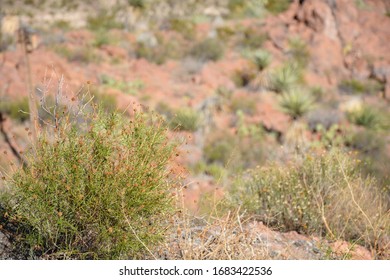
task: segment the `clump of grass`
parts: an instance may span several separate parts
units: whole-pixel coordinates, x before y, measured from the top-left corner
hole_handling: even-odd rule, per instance
[[[180,59],[183,55],[183,50],[179,42],[172,40],[167,40],[157,34],[156,38],[157,42],[156,45],[150,45],[149,43],[141,41],[137,43],[135,50],[135,56],[138,58],[144,58],[153,63],[160,65],[165,63],[169,59]]]
[[[249,28],[245,28],[240,32],[241,36],[236,44],[240,47],[245,50],[255,50],[261,48],[266,40],[268,39],[268,35],[262,31],[260,27],[247,27]]]
[[[250,85],[252,81],[254,81],[257,76],[257,69],[254,68],[256,67],[252,67],[248,66],[240,69],[237,69],[233,74],[232,79],[234,83],[237,87],[246,87]]]
[[[310,60],[310,52],[309,52],[307,44],[301,39],[298,37],[294,37],[296,38],[291,38],[289,41],[289,53],[290,55],[292,60],[296,63],[299,68],[305,68],[309,62]]]
[[[290,0],[268,0],[266,4],[265,3],[265,8],[272,13],[275,14],[281,13],[287,10],[289,7],[292,1]]]
[[[91,47],[92,46],[84,46],[80,48],[74,49],[61,45],[56,45],[51,48],[55,51],[55,52],[65,58],[69,61],[72,62],[76,62],[88,64],[89,63],[97,63],[101,62],[101,59]]]
[[[109,88],[114,88],[126,93],[133,95],[137,95],[144,87],[145,86],[143,81],[138,79],[137,79],[133,81],[126,82],[124,81],[120,81],[113,78],[108,75],[104,74],[100,76],[101,83],[105,86]]]
[[[87,18],[87,22],[88,28],[94,31],[106,30],[115,29],[119,29],[123,28],[123,24],[117,21],[117,9],[113,9],[110,11],[104,10],[100,11],[94,16],[90,16]]]
[[[261,50],[258,50],[251,52],[244,53],[245,56],[248,57],[253,64],[256,65],[257,69],[260,71],[264,70],[271,62],[272,60],[272,56],[268,51],[260,49]]]
[[[203,151],[205,160],[207,164],[216,164],[222,166],[230,172],[239,172],[248,168],[253,167],[261,163],[264,159],[264,150],[261,131],[247,127],[243,127],[242,123],[238,129],[238,135],[232,135],[231,133],[219,131],[214,132],[207,136]]]
[[[369,106],[363,106],[362,108],[358,109],[348,112],[347,116],[349,120],[350,121],[355,124],[370,129],[375,130],[379,130],[386,127],[385,122],[383,118],[383,115],[377,110]]]
[[[252,115],[256,113],[256,101],[253,97],[237,96],[232,97],[232,98],[230,102],[230,106],[229,106],[232,112],[237,113],[235,112],[240,111],[246,114]]]
[[[207,38],[202,41],[195,44],[190,50],[188,54],[190,56],[202,61],[216,61],[222,58],[224,52],[224,48],[222,43],[217,39],[211,38]]]
[[[264,6],[263,6],[262,2],[261,2],[254,0],[229,0],[228,5],[229,6],[227,6],[231,13],[231,17],[239,17],[237,18],[246,17],[259,17],[263,14],[264,10]]]
[[[175,31],[182,35],[186,39],[190,40],[194,39],[196,34],[195,31],[195,23],[192,21],[188,19],[178,18],[170,18],[169,23],[170,29]]]
[[[145,0],[129,0],[127,1],[129,5],[133,7],[138,9],[142,9],[146,8],[147,4]]]
[[[21,99],[2,101],[0,104],[0,111],[6,114],[12,118],[12,119],[17,120],[21,122],[27,121],[29,118],[29,102],[27,97]]]
[[[344,92],[348,94],[374,94],[380,92],[384,90],[384,85],[379,82],[375,80],[369,80],[363,81],[354,79],[350,79],[348,80],[344,80],[340,82],[339,89],[343,92]]]
[[[389,204],[387,199],[378,187],[376,181],[372,178],[361,176],[358,162],[343,151],[335,149],[323,154],[316,154],[308,153],[285,167],[277,166],[258,168],[239,178],[232,189],[231,193],[233,201],[240,204],[253,213],[257,214],[265,222],[287,231],[294,230],[310,234],[316,234],[333,238],[340,238],[361,244],[377,250],[382,238],[388,238],[390,231],[389,215],[387,211]]]
[[[290,115],[292,118],[296,119],[302,116],[306,113],[313,107],[314,101],[312,97],[307,93],[301,89],[295,88],[294,89],[284,92],[281,97],[280,101],[280,105],[283,111]]]
[[[200,122],[200,118],[199,113],[195,110],[191,108],[180,108],[175,112],[170,122],[170,128],[175,129],[189,131],[195,131],[198,129]]]
[[[235,209],[229,212],[220,214],[221,210],[216,210],[205,218],[196,218],[183,208],[172,220],[172,224],[170,238],[169,242],[161,245],[158,250],[158,255],[162,258],[184,260],[238,260],[243,259],[248,260],[271,259],[276,258],[265,245],[258,241],[258,236],[252,233],[250,225],[252,221],[250,217],[246,217],[239,209]],[[219,204],[213,207],[218,208]]]
[[[26,254],[29,258],[76,259],[119,259],[140,257],[142,253],[151,252],[148,248],[162,238],[163,228],[162,222],[171,210],[171,198],[167,167],[168,162],[171,157],[173,146],[169,143],[165,134],[165,129],[158,117],[150,117],[137,113],[131,121],[122,119],[120,115],[93,111],[84,115],[82,124],[77,120],[73,122],[62,122],[57,126],[54,135],[51,130],[41,131],[40,136],[32,149],[25,153],[28,165],[17,170],[12,177],[7,179],[8,191],[2,197],[8,213],[7,219],[18,225],[19,242],[25,244]]]

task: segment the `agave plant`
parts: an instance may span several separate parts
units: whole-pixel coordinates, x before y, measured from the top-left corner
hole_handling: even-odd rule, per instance
[[[284,111],[288,114],[293,118],[296,119],[300,117],[309,111],[314,105],[314,101],[313,97],[303,90],[298,88],[294,88],[294,89],[284,92],[281,97],[280,101],[280,105]]]

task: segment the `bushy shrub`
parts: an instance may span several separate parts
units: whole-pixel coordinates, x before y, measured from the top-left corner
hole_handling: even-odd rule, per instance
[[[236,136],[228,132],[216,131],[207,136],[204,148],[204,157],[207,164],[216,164],[222,166],[230,172],[235,173],[256,166],[264,161],[264,144],[261,138],[262,132],[258,130],[254,130],[249,127],[241,127],[243,126],[237,128],[238,132]]]
[[[27,97],[15,100],[5,100],[0,103],[0,111],[8,115],[13,119],[23,122],[29,119],[29,104],[28,99]]]
[[[264,70],[270,64],[272,60],[272,55],[268,52],[264,50],[257,50],[249,55],[249,59],[255,64],[260,71]]]
[[[247,50],[253,50],[261,48],[266,40],[268,39],[268,34],[263,32],[260,27],[249,27],[247,28],[243,28],[241,32],[240,31],[241,37],[236,44],[240,47]]]
[[[382,237],[390,235],[390,228],[388,208],[389,204],[386,198],[379,189],[374,179],[363,177],[359,171],[358,162],[343,151],[337,150],[332,150],[323,154],[309,153],[285,167],[275,165],[268,167],[255,169],[242,176],[236,181],[231,193],[233,201],[243,205],[247,209],[259,215],[260,219],[266,223],[286,231],[293,230],[310,234],[317,234],[334,238],[341,238],[375,248]]]
[[[291,38],[289,41],[289,55],[290,55],[293,62],[296,63],[299,68],[305,68],[309,62],[310,60],[310,53],[307,45],[303,40],[298,37],[296,38]]]
[[[292,1],[293,0],[267,0],[267,3],[265,4],[265,8],[269,11],[274,14],[277,14],[286,11],[289,7]]]
[[[174,129],[189,131],[195,131],[199,128],[200,118],[199,114],[196,110],[189,108],[182,108],[178,110],[177,110],[172,118],[170,122],[170,126],[173,130]]]
[[[171,198],[167,164],[171,156],[173,147],[167,140],[164,127],[157,117],[147,117],[138,113],[130,120],[125,120],[119,115],[100,112],[85,115],[82,121],[78,118],[73,122],[62,122],[54,132],[42,132],[31,150],[26,153],[28,165],[18,170],[7,182],[9,189],[4,195],[8,211],[8,218],[18,225],[19,241],[26,245],[28,257],[33,258],[39,257],[58,259],[119,259],[143,257],[140,254],[162,237],[162,221],[171,208]]]
[[[191,56],[202,61],[217,61],[223,56],[224,50],[223,44],[217,39],[209,38],[197,43],[190,49],[189,54]]]
[[[381,112],[372,107],[367,106],[363,106],[362,108],[350,111],[347,115],[348,119],[353,123],[357,125],[365,127],[369,129],[378,130],[387,127],[386,123]]]
[[[367,80],[363,81],[363,80],[350,79],[348,80],[343,80],[339,85],[339,89],[343,92],[349,94],[374,94],[380,92],[384,90],[384,85],[381,83],[375,80]]]

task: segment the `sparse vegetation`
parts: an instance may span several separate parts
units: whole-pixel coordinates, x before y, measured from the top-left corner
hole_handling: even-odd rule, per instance
[[[381,238],[388,234],[390,229],[389,218],[387,211],[388,203],[385,196],[379,190],[374,179],[362,177],[359,171],[358,163],[345,152],[337,150],[332,150],[321,155],[308,153],[300,159],[285,167],[273,166],[255,169],[238,180],[232,190],[232,198],[234,203],[238,203],[249,209],[261,217],[260,219],[283,230],[296,230],[300,232],[350,240],[376,249]]]
[[[384,85],[379,82],[375,80],[370,80],[362,81],[354,79],[349,79],[351,80],[344,80],[340,82],[339,89],[343,92],[344,92],[348,94],[375,94],[384,90]]]
[[[246,56],[257,66],[258,70],[262,71],[263,70],[271,63],[272,59],[272,55],[268,52],[264,50],[260,49],[253,52],[245,53],[245,57]]]
[[[385,122],[385,121],[382,114],[377,110],[373,108],[368,106],[365,106],[360,109],[357,109],[352,111],[348,113],[348,119],[353,123],[357,125],[365,127],[369,129],[378,130],[383,128],[386,127]]]
[[[2,112],[9,116],[13,119],[18,121],[23,122],[29,119],[29,104],[28,99],[27,97],[16,100],[12,100],[14,101],[7,100],[3,100],[0,104],[0,112]]]
[[[217,39],[207,38],[202,41],[197,43],[193,46],[189,52],[189,55],[199,60],[204,61],[217,61],[223,56],[224,50],[223,44]]]
[[[277,14],[286,11],[290,5],[292,1],[290,0],[268,0],[266,4],[265,3],[265,8],[269,11],[274,14]]]
[[[189,131],[195,131],[197,130],[199,125],[200,119],[199,113],[195,110],[191,108],[179,108],[174,114],[170,122],[170,128],[175,129]]]

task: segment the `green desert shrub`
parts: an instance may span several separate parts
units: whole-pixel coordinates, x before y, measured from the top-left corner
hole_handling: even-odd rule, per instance
[[[263,32],[261,28],[262,27],[257,26],[256,27],[252,27],[240,28],[243,30],[238,34],[242,34],[241,35],[237,43],[237,45],[241,48],[245,50],[253,50],[261,48],[265,42],[268,38],[268,34]]]
[[[157,117],[147,116],[137,113],[130,121],[117,114],[107,114],[102,111],[85,114],[81,123],[79,117],[73,122],[61,122],[55,131],[42,131],[33,148],[25,153],[28,164],[15,172],[6,182],[9,187],[1,196],[7,211],[8,220],[17,225],[18,239],[28,258],[73,259],[115,259],[142,258],[142,254],[151,246],[162,238],[163,228],[162,222],[171,209],[172,186],[168,181],[168,172],[167,165],[172,153],[173,145],[168,142],[165,132],[165,128]]]
[[[115,29],[115,28],[119,29],[123,28],[123,24],[117,21],[118,16],[117,15],[117,8],[115,8],[109,11],[107,10],[102,10],[97,13],[96,15],[92,15],[87,18],[87,24],[88,28],[95,31],[104,30]]]
[[[303,40],[298,37],[294,38],[289,39],[289,54],[294,63],[296,63],[299,68],[305,68],[309,62],[310,60],[310,53],[307,45]]]
[[[274,14],[277,14],[286,11],[289,7],[292,2],[292,0],[267,0],[266,5],[265,3],[265,8],[269,11]]]
[[[12,118],[12,119],[17,120],[21,122],[23,122],[29,119],[29,102],[27,97],[26,97],[14,100],[3,100],[0,104],[0,112],[2,112],[6,114]]]
[[[272,60],[272,56],[269,52],[260,49],[254,52],[249,55],[250,60],[255,64],[260,71],[264,70],[271,62]]]
[[[237,136],[227,132],[216,131],[207,136],[203,151],[205,160],[207,164],[216,164],[222,166],[230,172],[239,172],[248,168],[254,167],[264,161],[264,144],[262,140],[262,132],[257,130],[252,129],[248,126],[239,125]]]
[[[222,43],[217,39],[211,38],[207,38],[202,41],[197,43],[191,48],[189,52],[189,56],[191,56],[199,60],[204,61],[216,61],[222,58],[224,52],[224,48]]]
[[[349,94],[374,94],[380,92],[384,90],[384,85],[381,83],[375,80],[371,79],[365,80],[350,79],[348,80],[342,80],[339,85],[339,89],[343,92]]]
[[[264,222],[285,231],[294,230],[308,234],[316,234],[332,238],[340,238],[375,248],[380,242],[381,238],[388,238],[390,231],[390,223],[388,210],[389,202],[373,178],[365,177],[361,174],[358,162],[347,153],[336,149],[322,154],[314,153],[308,153],[302,157],[292,161],[288,166],[273,165],[266,167],[259,167],[238,178],[231,190],[232,200],[258,216]]]
[[[382,129],[387,127],[385,117],[380,111],[375,109],[375,108],[368,106],[363,106],[362,108],[358,109],[348,112],[347,116],[349,120],[350,121],[355,124],[369,129],[378,130]]]
[[[301,117],[306,113],[313,107],[314,101],[311,95],[310,95],[301,89],[295,88],[285,92],[281,96],[280,105],[285,112],[295,119]]]
[[[164,38],[158,34],[155,36],[158,44],[154,45],[150,45],[149,43],[141,41],[136,43],[135,52],[135,56],[138,58],[143,58],[153,63],[160,65],[165,63],[169,59],[180,59],[183,55],[183,50],[181,45],[179,41],[173,40],[169,40]]]
[[[191,108],[182,108],[177,110],[174,114],[174,115],[170,121],[170,126],[173,130],[174,129],[189,131],[195,131],[198,129],[200,122],[200,118],[199,113],[195,110]]]

